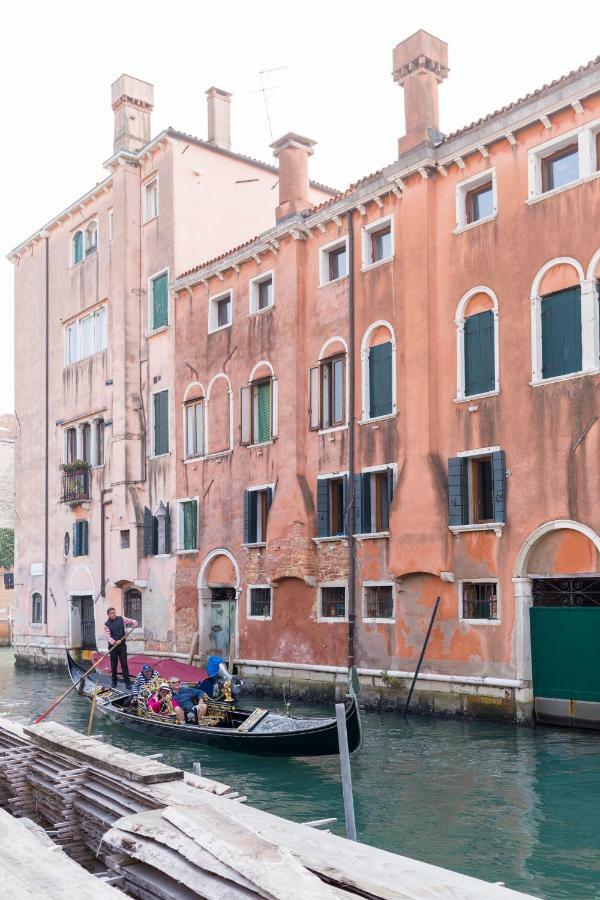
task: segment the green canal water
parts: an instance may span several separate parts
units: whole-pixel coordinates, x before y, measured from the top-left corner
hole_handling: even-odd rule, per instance
[[[378,847],[547,898],[600,898],[600,734],[542,727],[533,729],[483,723],[469,723],[414,717],[405,722],[396,713],[365,713],[363,748],[351,757],[357,825],[360,840]],[[233,785],[255,806],[300,822],[334,816],[343,824],[343,807],[338,758],[267,760],[159,740],[119,728],[98,716],[94,729],[113,744],[143,754],[163,752],[165,762],[191,771],[193,761],[200,761],[206,775]],[[11,651],[0,649],[0,715],[28,723],[65,689],[67,677],[14,669]],[[53,714],[53,719],[81,731],[86,727],[89,705],[72,693]],[[294,711],[323,713],[323,709],[297,705]],[[332,829],[343,834],[340,823]]]

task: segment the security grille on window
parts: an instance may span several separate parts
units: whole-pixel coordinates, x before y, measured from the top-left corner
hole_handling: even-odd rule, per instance
[[[165,504],[161,500],[155,516],[147,507],[144,510],[144,533],[143,552],[144,556],[168,555],[171,551],[171,529],[169,503]]]
[[[142,609],[142,596],[139,590],[135,589],[130,589],[125,592],[123,600],[123,610],[124,616],[136,620],[140,626],[143,620]]]
[[[89,551],[88,530],[88,522],[84,520],[80,520],[73,524],[73,537],[72,541],[73,555],[75,557],[88,555]]]
[[[168,274],[164,273],[151,280],[151,315],[150,330],[155,330],[168,325]]]
[[[254,587],[250,589],[250,610],[249,614],[251,617],[264,618],[270,618],[271,614],[271,588],[267,587]]]
[[[179,501],[179,550],[184,551],[196,550],[198,545],[198,502],[195,498],[183,501]]]
[[[346,588],[343,586],[329,586],[320,588],[321,608],[321,618],[345,618],[346,612]]]
[[[449,525],[454,526],[506,523],[506,472],[504,451],[499,450],[479,456],[453,458],[448,461]]]
[[[244,491],[244,544],[254,544],[266,542],[267,524],[269,512],[271,505],[273,492],[271,487],[252,489]]]
[[[153,455],[158,456],[169,452],[169,426],[168,403],[168,390],[154,393],[153,398],[154,427],[153,434]]]
[[[43,603],[42,596],[39,592],[35,592],[32,594],[31,605],[31,624],[43,624]]]
[[[121,549],[130,549],[130,529],[120,530],[120,545]]]
[[[258,380],[249,385],[245,385],[241,390],[241,441],[242,445],[265,443],[277,436],[278,424],[277,410],[278,396],[278,380],[274,378],[267,378]]]
[[[146,222],[154,218],[158,215],[158,183],[157,179],[153,179],[145,185],[144,198],[145,198],[144,211],[144,221]]]
[[[317,537],[332,537],[341,536],[347,533],[346,524],[346,500],[348,475],[326,478],[318,478],[317,483]]]
[[[274,301],[273,280],[273,274],[267,274],[259,278],[254,279],[250,284],[250,313],[260,312],[273,306]]]
[[[329,428],[339,426],[345,423],[345,355],[341,354],[321,361],[320,366],[310,369],[310,426],[312,430]]]
[[[14,590],[14,573],[10,572],[6,572],[3,574],[4,588],[7,590]]]
[[[394,615],[393,590],[392,585],[373,585],[364,587],[364,617],[367,619],[393,619]]]
[[[354,504],[354,529],[356,534],[365,534],[387,532],[389,528],[389,511],[394,489],[394,471],[391,466],[384,469],[371,472],[365,472],[355,475]]]
[[[476,582],[463,582],[462,587],[462,617],[465,619],[477,619],[494,620],[498,618],[497,588],[497,583],[493,582],[488,583]]]
[[[582,337],[581,292],[580,286],[576,286],[543,296],[541,302],[542,358],[542,379],[550,378],[582,371]]]
[[[186,458],[201,457],[204,453],[204,445],[203,441],[204,431],[204,404],[203,400],[196,400],[187,403],[185,406],[185,438]]]

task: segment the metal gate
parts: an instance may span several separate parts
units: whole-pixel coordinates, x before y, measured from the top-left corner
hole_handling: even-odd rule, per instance
[[[97,650],[95,628],[94,603],[92,596],[81,596],[81,650]]]
[[[600,728],[600,578],[535,579],[533,583],[533,605],[530,611],[533,685],[536,720],[549,723]]]
[[[212,588],[211,593],[211,652],[228,660],[230,653],[230,646],[234,645],[236,613],[236,592],[234,588]]]

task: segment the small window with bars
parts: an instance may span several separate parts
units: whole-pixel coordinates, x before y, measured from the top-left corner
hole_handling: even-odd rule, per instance
[[[364,585],[364,620],[381,620],[394,621],[394,605],[393,586],[389,584]]]
[[[249,592],[249,609],[248,614],[249,618],[266,619],[271,619],[271,608],[272,594],[270,586],[250,586],[248,590]]]
[[[141,626],[143,615],[142,596],[139,590],[135,589],[130,589],[125,592],[123,606],[124,617],[136,620]]]
[[[494,582],[466,582],[462,582],[462,618],[477,620],[498,620],[498,584]]]
[[[5,590],[14,590],[14,572],[3,572],[3,578],[4,586]]]
[[[320,587],[320,604],[319,619],[344,620],[346,617],[346,587],[343,585],[324,585]]]

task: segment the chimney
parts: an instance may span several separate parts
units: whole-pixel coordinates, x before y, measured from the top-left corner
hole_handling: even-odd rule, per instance
[[[393,80],[404,87],[405,135],[398,140],[399,155],[430,139],[428,129],[439,130],[438,86],[448,75],[448,45],[424,30],[420,30],[397,45],[393,51]]]
[[[151,114],[153,107],[153,85],[127,75],[123,74],[111,84],[112,100],[112,108],[114,112],[114,153],[121,151],[136,152],[149,142],[151,137]]]
[[[271,144],[273,154],[279,161],[279,204],[276,209],[276,218],[277,222],[289,215],[306,209],[313,205],[310,195],[308,165],[308,158],[313,152],[316,142],[308,138],[290,132]]]
[[[230,114],[231,94],[214,86],[206,90],[208,111],[208,142],[216,146],[229,151],[231,147]]]

